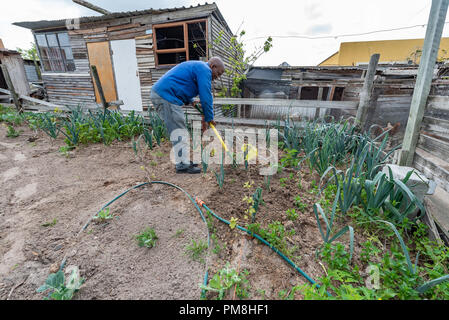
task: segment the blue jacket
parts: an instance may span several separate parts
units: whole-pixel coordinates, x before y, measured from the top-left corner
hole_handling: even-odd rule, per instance
[[[169,102],[180,106],[192,103],[194,97],[199,95],[206,122],[212,121],[214,117],[213,106],[213,99],[211,90],[212,76],[212,71],[207,62],[197,61],[186,61],[172,68],[155,83],[152,88],[158,95]]]

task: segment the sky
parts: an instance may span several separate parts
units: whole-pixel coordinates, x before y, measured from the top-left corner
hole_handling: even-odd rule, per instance
[[[362,0],[280,0],[273,1],[260,0],[215,0],[216,4],[233,32],[244,29],[246,33],[243,39],[247,52],[252,52],[263,44],[268,35],[273,37],[273,48],[259,58],[254,65],[276,66],[284,62],[297,66],[314,66],[338,51],[341,42],[424,38],[426,29],[422,25],[427,24],[432,0],[378,0],[374,1]],[[30,30],[12,25],[13,22],[27,21],[50,20],[98,15],[100,14],[74,3],[70,0],[4,0],[0,12],[0,37],[8,49],[29,48],[33,39]],[[90,0],[91,3],[113,12],[176,7],[204,4],[205,1],[176,0],[172,1],[150,0]],[[414,26],[419,25],[410,29],[346,37],[337,37],[343,35]],[[327,39],[304,39],[297,36],[317,37],[326,36],[332,37]],[[449,37],[449,23],[447,23],[443,32],[443,37]]]

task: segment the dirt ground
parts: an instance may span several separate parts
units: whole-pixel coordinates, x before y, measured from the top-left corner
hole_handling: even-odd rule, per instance
[[[148,180],[148,175],[134,155],[130,142],[114,142],[110,147],[100,144],[81,146],[65,155],[57,150],[64,144],[62,137],[53,142],[43,133],[35,133],[26,127],[21,127],[22,133],[18,138],[6,138],[6,128],[0,125],[0,184],[2,192],[0,199],[0,299],[42,299],[46,295],[35,291],[45,281],[50,272],[56,271],[65,255],[67,259],[66,266],[77,266],[86,282],[73,299],[200,299],[200,287],[207,267],[210,267],[209,278],[229,261],[234,268],[248,271],[250,299],[279,299],[279,292],[308,281],[263,243],[217,220],[213,223],[221,250],[215,253],[210,250],[204,262],[191,260],[186,249],[193,241],[207,240],[207,227],[190,201],[182,192],[163,185],[146,186],[132,191],[110,206],[110,211],[116,218],[106,223],[92,223],[80,233],[81,229],[91,216],[95,215],[105,204],[129,188]],[[279,178],[289,178],[288,171],[272,177],[271,192],[263,190],[264,205],[260,207],[256,220],[263,227],[276,220],[282,222],[287,230],[295,229],[295,234],[288,237],[289,245],[298,247],[294,253],[296,265],[315,280],[324,273],[323,268],[315,257],[315,251],[322,243],[313,211],[313,205],[318,195],[310,193],[310,182],[318,177],[305,173],[301,176],[302,190],[297,187],[297,178],[287,179],[286,186],[281,186]],[[194,196],[199,196],[217,214],[226,219],[239,218],[238,223],[246,223],[244,210],[248,207],[242,200],[245,195],[252,195],[257,187],[262,187],[263,179],[254,167],[249,170],[227,168],[223,190],[219,189],[213,172],[209,171],[206,175],[177,175],[169,159],[169,144],[164,144],[145,155],[145,164],[154,179],[175,183]],[[134,236],[147,227],[153,227],[158,237],[157,245],[150,249],[138,246]],[[297,194],[308,207],[300,213],[295,223],[288,220],[285,211],[294,207],[294,198]],[[244,182],[254,182],[252,189],[243,188]],[[232,292],[227,298],[235,298]],[[36,134],[37,141],[31,142]]]

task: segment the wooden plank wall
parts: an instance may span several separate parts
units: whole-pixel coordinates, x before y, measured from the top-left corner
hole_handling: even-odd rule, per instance
[[[424,116],[418,141],[414,162],[414,166],[425,174],[429,178],[435,180],[440,187],[449,193],[449,81],[445,80],[438,80],[433,83]]]
[[[0,62],[5,65],[7,69],[12,82],[16,92],[20,94],[29,95],[31,91],[29,85],[24,65],[24,62],[19,53],[0,53]]]
[[[136,38],[136,50],[138,69],[140,81],[143,107],[147,108],[151,105],[150,96],[152,86],[153,82],[152,75],[152,70],[155,69],[155,61],[153,47],[153,39],[152,35]]]
[[[84,106],[96,106],[94,88],[89,69],[89,63],[86,42],[82,34],[71,32],[69,32],[69,36],[76,70],[74,72],[62,73],[42,72],[42,79],[45,85],[49,99],[51,103],[67,105],[71,107]]]

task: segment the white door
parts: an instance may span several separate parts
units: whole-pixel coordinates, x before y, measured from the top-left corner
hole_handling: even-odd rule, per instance
[[[142,106],[141,90],[137,62],[135,41],[133,38],[128,40],[115,40],[110,42],[112,51],[113,65],[115,76],[118,98],[119,100],[123,100],[124,104],[120,106],[120,109],[125,110],[143,111]]]

